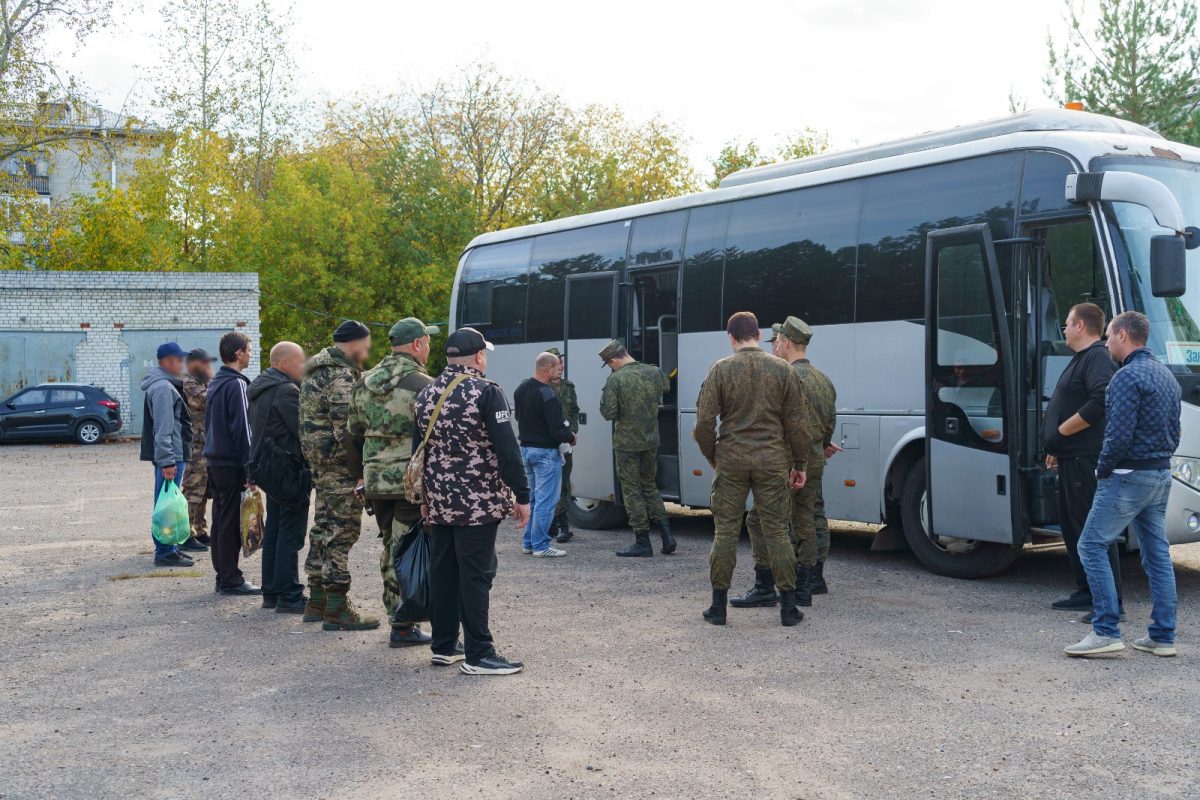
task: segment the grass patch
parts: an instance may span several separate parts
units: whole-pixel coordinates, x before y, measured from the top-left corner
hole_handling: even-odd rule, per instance
[[[165,570],[159,571],[140,573],[123,573],[108,577],[108,581],[120,581],[147,578],[175,578],[179,577],[190,578],[194,578],[203,577],[205,573],[199,570],[182,570],[174,571]]]

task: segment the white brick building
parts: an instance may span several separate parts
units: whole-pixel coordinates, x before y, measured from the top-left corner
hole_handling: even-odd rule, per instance
[[[257,273],[193,273],[0,271],[0,401],[24,385],[53,380],[91,383],[100,386],[121,403],[124,434],[140,433],[142,410],[141,378],[155,362],[154,351],[161,342],[176,341],[185,349],[201,346],[216,356],[219,336],[234,329],[250,336],[256,354],[260,352],[258,277]],[[252,378],[258,371],[256,356],[247,373]]]

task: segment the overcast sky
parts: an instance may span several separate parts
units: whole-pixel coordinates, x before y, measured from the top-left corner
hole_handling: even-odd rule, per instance
[[[659,116],[676,122],[692,139],[691,153],[701,168],[726,140],[755,138],[766,145],[805,125],[828,131],[835,147],[873,142],[1005,114],[1010,90],[1034,107],[1049,104],[1043,93],[1047,31],[1062,32],[1062,4],[1056,0],[1011,0],[1001,3],[972,0],[742,0],[720,3],[611,0],[601,3],[525,0],[415,3],[402,0],[296,0],[295,48],[304,94],[318,100],[371,90],[385,91],[402,83],[421,87],[473,60],[486,60],[557,93],[572,104],[618,104],[634,120]],[[157,0],[145,0],[138,12],[123,14],[117,26],[88,40],[69,62],[109,108],[120,108],[138,81],[141,69],[159,57],[152,35],[159,21]]]

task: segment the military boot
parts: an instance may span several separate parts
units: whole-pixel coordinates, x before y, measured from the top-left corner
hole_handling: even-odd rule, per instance
[[[755,582],[752,588],[744,594],[730,600],[730,604],[738,608],[763,607],[774,607],[778,601],[778,596],[775,587],[773,575],[771,568],[755,565]]]
[[[569,528],[568,519],[564,516],[558,523],[556,541],[559,543],[565,543],[570,541],[573,535]]]
[[[344,588],[327,588],[326,593],[326,602],[322,628],[327,631],[342,630],[366,630],[378,628],[380,624],[380,619],[374,617],[360,614],[354,607],[351,600],[346,596]]]
[[[648,530],[641,532],[635,532],[635,542],[629,547],[622,550],[616,551],[616,555],[622,557],[653,557],[653,551]]]
[[[828,593],[828,588],[823,573],[825,560],[818,560],[813,570],[811,585],[811,593],[815,595]]]
[[[796,582],[796,590],[795,588],[797,606],[808,607],[812,606],[812,594],[811,585],[813,568],[802,565],[798,563],[795,570]]]
[[[796,592],[784,590],[780,592],[780,609],[781,624],[784,626],[794,626],[803,620],[804,616],[797,606],[796,599]]]
[[[703,612],[704,619],[714,625],[725,625],[727,620],[727,590],[721,590],[714,588],[712,591],[712,601],[710,607]]]
[[[326,594],[323,586],[314,582],[310,582],[309,589],[309,598],[304,610],[302,618],[304,622],[320,622],[324,619],[326,604]]]
[[[672,554],[676,551],[677,543],[671,532],[668,520],[664,517],[654,523],[660,533],[662,545],[661,553],[665,555]]]

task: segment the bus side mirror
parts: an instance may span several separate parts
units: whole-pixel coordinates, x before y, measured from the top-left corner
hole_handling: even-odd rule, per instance
[[[1183,236],[1168,234],[1152,236],[1151,240],[1150,259],[1150,274],[1152,295],[1156,297],[1180,297],[1186,292],[1186,260],[1187,240]]]

